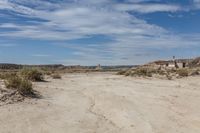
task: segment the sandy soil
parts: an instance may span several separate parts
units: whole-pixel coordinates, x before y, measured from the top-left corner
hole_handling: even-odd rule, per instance
[[[92,73],[90,74],[68,74],[64,76],[62,80],[56,80],[48,79],[49,82],[41,83],[37,83],[33,86],[40,92],[43,97],[40,99],[27,99],[24,101],[19,103],[0,106],[0,133],[200,133],[200,77],[193,77],[175,80],[171,81],[167,80],[135,78],[119,76],[108,73]]]

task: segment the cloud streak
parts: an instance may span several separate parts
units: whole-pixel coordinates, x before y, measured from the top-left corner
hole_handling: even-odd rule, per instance
[[[117,10],[122,11],[132,11],[142,13],[146,13],[161,12],[172,12],[181,11],[182,9],[181,7],[177,5],[161,4],[118,4],[113,7]]]
[[[79,38],[89,35],[101,34],[108,35],[130,34],[137,35],[155,35],[153,34],[164,32],[164,29],[155,25],[148,24],[144,21],[137,18],[125,12],[115,11],[114,9],[110,10],[110,8],[104,8],[96,6],[97,7],[87,6],[81,6],[76,3],[66,5],[65,8],[60,8],[56,10],[50,11],[44,10],[30,9],[29,7],[25,7],[21,5],[10,3],[8,1],[4,3],[7,8],[18,13],[20,13],[28,17],[38,18],[48,21],[46,22],[42,22],[38,25],[22,25],[10,23],[2,24],[0,26],[2,28],[12,28],[17,29],[17,31],[0,34],[0,36],[7,36],[22,37],[27,36],[31,38],[42,39],[42,38],[46,39],[65,40]],[[49,5],[49,9],[53,5]],[[4,9],[4,6],[0,8]],[[43,5],[48,5],[47,3]]]
[[[102,45],[96,42],[96,45],[103,47],[103,50],[95,47],[87,47],[79,45],[79,47],[71,47],[74,51],[74,59],[66,63],[64,58],[63,61],[67,64],[81,62],[93,61],[93,63],[101,62],[107,64],[111,61],[113,62],[109,64],[130,64],[129,62],[141,63],[154,58],[158,55],[146,56],[149,49],[160,49],[181,47],[194,46],[198,45],[199,41],[196,39],[198,35],[187,37],[180,35],[176,35],[167,30],[162,27],[152,24],[147,23],[145,20],[137,18],[134,13],[141,13],[142,14],[158,12],[171,12],[171,13],[184,10],[180,5],[154,3],[156,4],[144,3],[149,0],[127,0],[124,2],[119,2],[112,0],[103,0],[99,1],[95,0],[78,0],[74,1],[70,0],[68,2],[60,1],[55,2],[36,0],[0,0],[0,10],[11,12],[17,16],[26,18],[22,24],[15,21],[5,22],[0,23],[0,28],[7,32],[0,32],[0,37],[16,38],[55,41],[60,42],[79,39],[82,38],[87,38],[91,36],[103,35],[113,39],[113,40]],[[62,48],[70,45],[67,43],[61,46]],[[45,54],[34,55],[32,56],[39,57]],[[31,25],[30,21],[35,21]],[[7,16],[12,18],[14,16]],[[128,11],[135,12],[131,13]]]

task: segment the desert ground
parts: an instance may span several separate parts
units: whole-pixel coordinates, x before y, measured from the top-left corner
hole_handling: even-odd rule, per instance
[[[40,93],[42,97],[40,98],[26,98],[25,101],[12,104],[0,105],[0,133],[200,133],[200,77],[189,77],[180,79],[170,80],[141,78],[120,76],[113,73],[78,73],[76,74],[67,74],[63,75],[62,79],[54,79],[48,78],[46,82],[34,83],[34,89]]]

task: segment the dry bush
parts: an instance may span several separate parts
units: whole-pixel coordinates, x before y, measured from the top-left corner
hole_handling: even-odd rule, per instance
[[[126,76],[130,76],[132,72],[133,71],[127,71],[127,73],[126,71],[124,75]]]
[[[19,93],[23,95],[33,95],[32,83],[29,81],[25,79],[24,78],[21,82],[20,87],[18,89]]]
[[[48,75],[49,76],[54,73],[55,70],[53,69],[45,68],[41,68],[41,72],[45,75]]]
[[[0,73],[0,79],[8,79],[9,78],[17,75],[17,73],[13,72],[2,72],[4,73]]]
[[[137,76],[150,77],[154,76],[159,78],[163,78],[165,77],[170,80],[172,80],[174,78],[192,76],[196,75],[200,75],[200,69],[183,68],[181,69],[166,69],[168,68],[164,69],[163,67],[163,69],[152,67],[139,67],[135,69],[130,69],[126,71],[121,71],[116,74],[128,76]]]
[[[155,73],[158,73],[160,75],[166,75],[167,73],[168,72],[163,70],[159,70]]]
[[[125,70],[122,70],[122,71],[117,72],[117,75],[126,75],[124,74],[128,71]]]
[[[155,71],[148,68],[137,68],[139,69],[135,69],[134,72],[131,73],[132,76],[136,75],[137,76],[143,76],[152,77],[152,75]]]
[[[0,73],[0,79],[4,79],[4,74],[2,73]]]
[[[200,75],[200,68],[198,67],[194,68],[187,68],[188,74],[189,76],[193,76]]]
[[[167,74],[166,73],[166,77],[168,80],[172,80],[173,78],[171,75]]]
[[[186,77],[189,76],[189,72],[188,69],[179,69],[178,71],[177,69],[177,74],[182,77]]]
[[[8,78],[4,81],[5,83],[6,88],[11,89],[17,90],[21,95],[29,95],[33,94],[32,83],[26,79],[23,79],[17,76],[13,76]]]
[[[20,73],[20,74],[22,77],[22,78],[33,81],[43,81],[44,80],[43,73],[36,69],[23,69]]]
[[[143,76],[152,77],[152,74],[155,73],[156,73],[156,71],[152,69],[148,68],[144,68],[140,67],[142,68],[130,69],[132,70],[121,71],[117,73],[118,75],[133,76]]]
[[[61,79],[62,78],[60,74],[56,73],[55,73],[50,76],[54,79]]]
[[[44,73],[44,74],[50,76],[52,73],[53,72],[47,71],[45,72]]]
[[[17,76],[9,76],[11,77],[7,77],[4,82],[5,82],[5,84],[6,88],[13,89],[17,89],[20,85],[22,79]]]
[[[199,71],[193,71],[193,73],[192,71],[190,75],[192,76],[195,76],[200,74]]]

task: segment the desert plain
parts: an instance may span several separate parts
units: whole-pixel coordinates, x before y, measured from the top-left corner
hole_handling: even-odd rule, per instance
[[[200,77],[197,76],[171,80],[163,79],[127,77],[114,74],[116,73],[95,72],[97,73],[78,73],[66,74],[62,76],[62,79],[57,79],[47,78],[45,82],[40,82],[34,83],[34,89],[40,93],[41,97],[39,98],[26,98],[24,101],[11,104],[1,104],[0,109],[0,133],[200,133]]]

